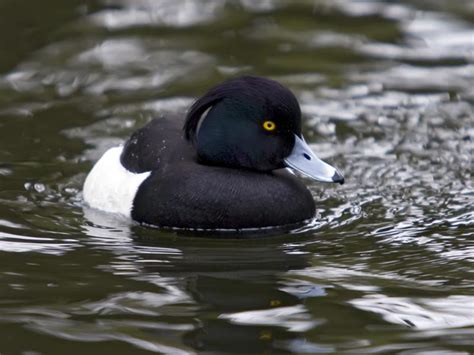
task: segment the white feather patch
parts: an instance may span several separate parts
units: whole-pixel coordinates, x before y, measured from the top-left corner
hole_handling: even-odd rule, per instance
[[[131,211],[134,198],[138,189],[141,184],[150,174],[150,172],[135,174],[125,169],[120,162],[120,158],[123,148],[123,146],[111,148],[106,151],[90,172],[84,183],[83,192],[83,196],[85,201],[90,207],[109,212],[116,213],[131,217]]]

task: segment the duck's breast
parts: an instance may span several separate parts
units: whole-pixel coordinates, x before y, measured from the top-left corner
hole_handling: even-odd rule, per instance
[[[266,174],[247,170],[232,169],[201,165],[193,162],[184,162],[165,166],[154,171],[141,185],[137,193],[132,211],[132,217],[138,221],[165,227],[217,229],[235,229],[268,227],[299,223],[314,216],[315,206],[311,193],[301,181],[286,171],[280,171]]]

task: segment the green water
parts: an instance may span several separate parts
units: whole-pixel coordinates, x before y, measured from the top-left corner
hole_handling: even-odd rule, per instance
[[[0,4],[0,354],[89,354],[204,353],[471,354],[474,350],[474,284],[473,280],[474,184],[472,180],[474,144],[474,6],[472,1],[425,0],[385,1],[282,1],[164,0],[50,1],[3,0]],[[87,209],[82,202],[81,187],[87,172],[106,149],[121,142],[133,131],[163,111],[184,112],[191,101],[212,85],[238,74],[257,74],[277,79],[295,91],[305,116],[304,133],[316,153],[344,172],[347,184],[340,186],[307,182],[317,202],[317,214],[311,224],[286,235],[250,240],[226,240],[187,237],[135,225],[118,217]]]

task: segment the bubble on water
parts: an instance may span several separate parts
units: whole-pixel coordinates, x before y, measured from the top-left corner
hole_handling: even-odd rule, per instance
[[[64,189],[64,193],[65,192],[70,195],[75,195],[79,193],[79,190],[75,188],[69,187],[68,187]]]
[[[358,204],[353,204],[350,209],[351,214],[356,215],[357,215],[361,214],[362,210],[361,206]]]
[[[46,189],[45,185],[41,183],[35,183],[33,186],[36,192],[37,192],[41,193],[45,191]]]

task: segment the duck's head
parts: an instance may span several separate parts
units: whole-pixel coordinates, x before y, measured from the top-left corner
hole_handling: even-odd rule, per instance
[[[266,171],[287,167],[294,169],[318,181],[344,183],[344,178],[336,169],[318,158],[306,143],[301,133],[301,111],[298,103],[291,91],[275,81],[259,77],[246,76],[227,81],[214,87],[193,104],[187,116],[184,127],[186,139],[193,141],[196,147],[199,161],[206,164]]]

